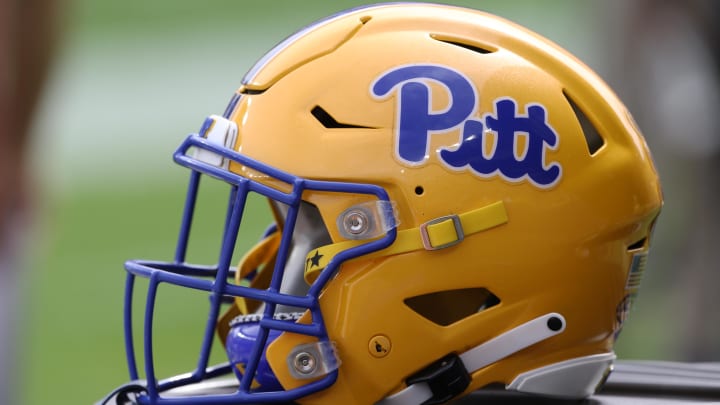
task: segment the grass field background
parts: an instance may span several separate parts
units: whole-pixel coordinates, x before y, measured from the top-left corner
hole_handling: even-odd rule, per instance
[[[362,3],[353,1],[239,1],[141,0],[113,1],[69,0],[65,12],[65,29],[34,128],[33,163],[39,186],[39,212],[21,304],[22,334],[18,368],[22,404],[90,404],[127,379],[122,332],[121,313],[125,274],[121,265],[129,258],[171,259],[174,250],[188,172],[172,163],[171,154],[186,134],[197,130],[206,114],[221,113],[244,73],[265,51],[300,27],[329,14]],[[552,1],[539,8],[536,1],[475,1],[451,2],[494,12],[537,30],[567,48],[598,70],[603,69],[603,58],[592,50],[600,48],[590,2]],[[165,362],[158,374],[186,371],[194,365],[200,334],[188,336],[189,325],[202,325],[205,298],[162,289],[159,296],[158,337],[164,342],[157,356]],[[620,354],[627,357],[657,357],[664,352],[664,340],[655,332],[661,328],[661,320],[649,315],[659,308],[643,304],[663,295],[651,287],[661,276],[650,273],[637,310],[621,341]],[[212,258],[216,253],[219,229],[210,226],[197,230],[196,258]],[[223,213],[224,189],[210,186],[206,211]],[[255,226],[265,226],[266,217],[259,217]]]

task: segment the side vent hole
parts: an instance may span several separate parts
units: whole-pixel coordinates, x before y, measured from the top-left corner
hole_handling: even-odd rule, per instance
[[[447,326],[480,312],[488,309],[500,303],[500,299],[488,290],[484,288],[470,288],[466,289],[462,289],[442,291],[408,298],[404,301],[406,305],[418,314],[436,324],[443,326]]]
[[[311,114],[326,128],[372,128],[372,127],[350,124],[344,123],[340,123],[334,118],[325,110],[321,106],[316,106],[311,110]]]
[[[585,114],[565,92],[564,94],[567,100],[575,113],[584,135],[588,148],[588,150],[591,156],[595,154],[605,143],[604,139],[600,135],[596,128]]]

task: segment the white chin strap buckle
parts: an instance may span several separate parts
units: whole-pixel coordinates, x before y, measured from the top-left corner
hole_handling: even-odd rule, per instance
[[[451,354],[437,361],[418,373],[410,377],[406,382],[408,386],[404,389],[380,401],[378,405],[422,405],[440,404],[446,402],[465,391],[471,381],[471,374],[510,355],[544,340],[563,332],[566,326],[566,321],[562,315],[555,313],[549,313],[522,324],[459,355]]]

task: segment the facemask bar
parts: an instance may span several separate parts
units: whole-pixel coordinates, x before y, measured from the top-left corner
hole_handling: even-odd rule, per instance
[[[255,392],[250,389],[261,356],[265,351],[270,329],[314,336],[321,342],[330,342],[317,299],[321,291],[344,261],[382,249],[392,244],[398,233],[394,226],[382,237],[338,253],[318,277],[304,297],[279,293],[285,264],[290,250],[293,233],[303,192],[311,190],[317,191],[373,195],[380,201],[389,202],[389,196],[383,188],[375,185],[310,180],[301,178],[266,165],[223,146],[212,143],[200,135],[191,134],[174,154],[174,161],[192,170],[174,261],[170,262],[140,261],[128,261],[125,265],[127,272],[124,319],[127,357],[130,379],[138,380],[132,328],[132,301],[135,276],[148,278],[149,282],[144,319],[144,339],[145,375],[147,382],[147,396],[142,396],[140,403],[156,403],[161,392],[231,372],[230,364],[208,367],[209,357],[221,304],[229,297],[239,296],[264,302],[263,319],[259,322],[260,330],[237,393],[230,395],[202,396],[202,403],[245,403],[267,401],[291,401],[331,386],[337,377],[337,369],[322,378],[292,390],[271,392]],[[210,296],[210,308],[199,359],[195,371],[161,381],[157,380],[154,368],[152,326],[157,289],[161,282],[208,292]],[[260,290],[228,283],[235,270],[230,267],[247,196],[251,191],[287,205],[288,213],[269,290]],[[190,231],[201,174],[205,174],[229,183],[232,187],[222,242],[222,248],[217,266],[202,266],[185,263]],[[194,158],[187,154],[190,147],[203,149],[289,185],[292,191],[284,192]],[[277,305],[285,305],[310,310],[312,322],[308,325],[272,319]],[[173,404],[173,398],[162,398],[163,403]],[[184,397],[181,403],[190,403]]]

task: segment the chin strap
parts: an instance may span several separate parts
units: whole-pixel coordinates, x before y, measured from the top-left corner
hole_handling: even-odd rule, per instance
[[[427,405],[444,403],[463,392],[471,382],[471,374],[510,355],[563,332],[566,325],[564,317],[556,313],[549,313],[522,324],[459,355],[452,354],[434,363],[406,380],[406,388],[380,401],[375,405]]]
[[[477,233],[490,229],[508,222],[508,217],[503,201],[498,201],[489,205],[457,215],[453,214],[436,218],[425,223],[418,227],[398,231],[395,242],[390,246],[382,250],[362,256],[363,259],[382,257],[419,250],[438,250],[453,246],[463,241],[465,237]],[[311,285],[320,273],[337,254],[348,249],[367,243],[367,241],[349,240],[342,242],[326,245],[310,251],[306,258],[305,280]]]

